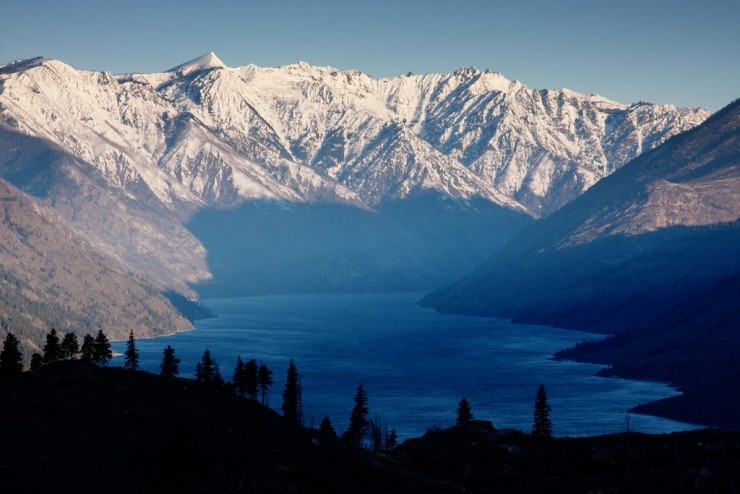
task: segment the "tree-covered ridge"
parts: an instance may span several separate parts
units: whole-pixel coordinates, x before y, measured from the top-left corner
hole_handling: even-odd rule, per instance
[[[217,315],[214,311],[197,301],[192,300],[174,291],[169,290],[162,293],[178,311],[191,322],[202,319],[217,317]]]

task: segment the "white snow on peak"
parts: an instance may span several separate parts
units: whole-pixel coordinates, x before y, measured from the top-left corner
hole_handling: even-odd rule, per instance
[[[121,75],[77,70],[60,62],[19,61],[0,67],[0,118],[13,119],[22,132],[52,140],[70,152],[97,167],[109,183],[135,195],[143,182],[169,208],[181,203],[231,205],[243,200],[268,197],[294,201],[343,201],[370,207],[432,189],[460,199],[482,197],[509,208],[543,214],[550,213],[640,153],[705,120],[707,111],[646,104],[625,105],[596,96],[589,97],[567,90],[534,90],[499,73],[468,67],[444,74],[409,75],[378,79],[357,71],[313,66],[305,62],[273,68],[251,65],[229,70],[212,52],[163,73]]]
[[[227,67],[221,59],[213,52],[208,53],[168,70],[167,72],[176,72],[180,71],[189,72],[213,68],[225,68]]]
[[[6,64],[0,64],[0,71],[4,73],[10,73],[18,71],[26,70],[40,65],[44,62],[50,60],[43,57],[36,57],[31,59],[20,59],[12,61]]]

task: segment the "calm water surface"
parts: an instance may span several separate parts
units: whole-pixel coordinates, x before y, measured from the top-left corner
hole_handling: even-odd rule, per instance
[[[172,345],[181,361],[182,377],[191,377],[204,349],[208,348],[217,361],[224,379],[231,379],[237,354],[245,360],[254,358],[267,364],[276,373],[269,404],[279,411],[286,370],[292,357],[302,378],[305,417],[308,425],[328,415],[338,432],[347,426],[357,384],[364,383],[369,397],[370,415],[397,429],[401,438],[419,435],[432,426],[446,427],[454,423],[456,406],[463,396],[469,399],[475,418],[489,420],[497,427],[530,430],[534,398],[540,382],[546,385],[552,408],[555,435],[589,435],[624,431],[627,425],[626,409],[676,393],[662,384],[593,376],[601,366],[549,360],[554,351],[599,336],[542,326],[514,324],[507,320],[442,314],[415,305],[423,294],[305,294],[204,300],[220,317],[197,322],[196,330],[165,337],[137,341],[142,369],[158,373],[164,346]],[[653,433],[690,429],[695,426],[666,419],[629,414],[629,429]],[[125,342],[116,342],[113,350],[124,352]],[[115,357],[112,365],[122,365],[124,357]]]

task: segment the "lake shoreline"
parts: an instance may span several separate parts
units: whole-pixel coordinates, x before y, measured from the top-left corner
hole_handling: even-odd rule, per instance
[[[263,359],[275,371],[274,408],[279,404],[284,368],[293,357],[304,380],[305,398],[316,423],[326,414],[341,428],[348,415],[356,382],[367,382],[371,409],[397,428],[411,427],[404,437],[417,436],[429,427],[450,425],[454,418],[454,409],[461,397],[468,396],[480,418],[493,420],[496,427],[528,429],[534,392],[541,381],[548,385],[559,415],[557,434],[571,436],[624,431],[624,412],[639,404],[676,393],[660,384],[598,378],[592,375],[603,367],[549,360],[558,349],[601,335],[542,326],[518,325],[502,319],[443,315],[415,304],[423,293],[396,292],[392,293],[275,295],[201,300],[219,314],[219,318],[196,321],[196,330],[138,342],[145,368],[157,373],[163,345],[172,345],[183,360],[182,375],[190,375],[203,350],[208,347],[218,360],[225,379],[229,379],[235,357]],[[649,418],[635,420],[637,429],[658,432],[692,429],[694,424],[674,424]],[[598,400],[600,387],[606,394],[606,411],[590,409],[588,402]],[[481,376],[458,382],[455,374]],[[426,369],[429,376],[419,375],[418,365]]]

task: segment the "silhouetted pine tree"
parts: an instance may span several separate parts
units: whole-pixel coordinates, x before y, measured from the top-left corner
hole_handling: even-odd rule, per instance
[[[125,356],[124,367],[130,370],[137,370],[139,366],[139,352],[135,345],[135,341],[132,329],[127,343],[127,347],[124,356]]]
[[[392,428],[390,432],[390,433],[386,439],[386,450],[390,451],[396,448],[398,441],[398,437],[397,432],[395,428]]]
[[[244,391],[246,396],[251,399],[257,401],[259,394],[258,365],[255,359],[251,359],[244,365],[244,374],[243,378],[244,384]]]
[[[282,410],[285,418],[289,421],[297,424],[301,424],[301,403],[302,393],[299,376],[293,360],[291,358],[287,374],[285,386],[282,396],[283,398]]]
[[[161,368],[161,375],[165,377],[174,377],[179,374],[179,369],[180,359],[176,358],[174,348],[169,345],[163,350],[163,357],[160,368]]]
[[[210,351],[206,348],[200,362],[196,366],[196,380],[208,384],[221,385],[223,384],[223,380],[220,374],[217,363],[211,356]]]
[[[239,354],[237,361],[234,371],[232,380],[234,388],[235,393],[240,396],[245,396],[246,390],[244,379],[245,375],[245,365]]]
[[[337,437],[336,432],[327,415],[322,419],[319,430],[319,434],[324,437],[330,437],[335,438]]]
[[[38,372],[44,364],[42,355],[38,353],[34,352],[31,357],[30,364],[30,371],[33,372]]]
[[[100,366],[106,366],[112,357],[112,350],[108,339],[101,329],[98,332],[92,345],[93,353],[93,361]]]
[[[367,418],[369,412],[368,405],[368,397],[363,384],[359,384],[354,399],[355,404],[351,414],[349,427],[343,434],[342,439],[350,444],[357,446],[361,446],[366,435],[369,424]]]
[[[74,332],[66,333],[62,340],[60,347],[60,353],[62,359],[75,359],[78,354],[80,353],[80,349],[77,337]]]
[[[456,421],[456,425],[459,427],[464,428],[468,426],[471,420],[473,420],[473,415],[471,409],[470,404],[466,398],[463,398],[460,402],[457,408]]]
[[[258,371],[258,384],[261,396],[261,401],[262,405],[269,406],[269,389],[273,382],[273,373],[264,363],[259,366]]]
[[[46,342],[43,348],[43,358],[45,363],[49,363],[54,362],[61,359],[61,353],[60,341],[56,330],[52,328],[46,337]]]
[[[218,366],[216,366],[216,372],[212,383],[216,386],[223,386],[226,384],[221,375],[218,369]],[[229,387],[232,383],[228,383]]]
[[[81,347],[81,360],[85,362],[94,362],[95,358],[95,349],[94,351],[95,342],[94,338],[89,334],[88,334],[83,337],[83,343]]]
[[[2,351],[0,353],[0,377],[7,378],[11,378],[21,373],[23,369],[22,358],[23,360],[22,348],[17,337],[11,333],[8,333],[4,342]]]
[[[534,418],[532,432],[533,436],[541,438],[550,438],[552,435],[552,423],[549,417],[551,411],[551,407],[548,402],[548,397],[544,385],[540,385],[536,397],[534,408]]]
[[[370,437],[372,442],[372,449],[377,452],[382,451],[383,447],[383,436],[382,427],[377,417],[369,422]]]

